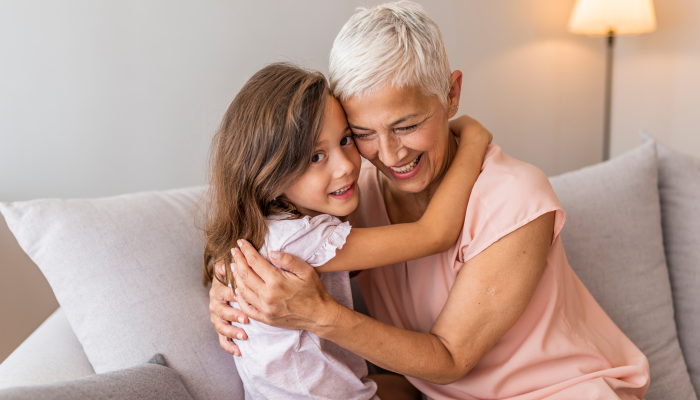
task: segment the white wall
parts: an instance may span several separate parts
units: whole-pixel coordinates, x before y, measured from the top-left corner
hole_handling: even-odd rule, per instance
[[[201,183],[209,139],[227,105],[248,77],[267,62],[290,58],[326,72],[327,55],[336,34],[359,1],[220,1],[177,2],[167,1],[5,1],[0,4],[0,106],[0,201],[52,197],[101,196],[141,190],[161,189]],[[465,71],[465,92],[462,110],[484,120],[507,151],[553,174],[596,162],[599,145],[590,134],[600,127],[602,86],[602,41],[568,34],[565,29],[572,0],[513,0],[509,1],[430,1],[424,5],[444,30],[453,68]]]
[[[201,184],[209,140],[226,108],[245,80],[266,63],[281,59],[299,60],[326,73],[328,54],[335,35],[360,2],[356,0],[328,1],[145,1],[108,0],[102,1],[6,0],[0,3],[0,202],[45,197],[90,197]],[[461,111],[471,114],[491,129],[506,152],[537,166],[552,175],[598,162],[601,148],[604,40],[572,35],[565,31],[574,0],[482,0],[460,1],[432,0],[423,4],[440,26],[445,37],[453,69],[461,69],[465,74]],[[4,233],[0,265],[0,304],[14,307],[0,309],[0,361],[56,306],[46,298],[47,289],[20,274],[37,268],[22,258],[21,251]],[[17,293],[25,293],[27,298],[17,301]]]
[[[64,197],[102,196],[134,191],[169,188],[200,183],[210,137],[228,104],[248,77],[267,62],[282,57],[295,57],[315,67],[322,67],[336,31],[353,9],[349,3],[340,7],[322,1],[296,6],[297,2],[201,1],[44,1],[3,2],[0,6],[0,88],[0,131],[2,143],[0,153],[0,200],[14,200],[53,196]]]
[[[454,63],[465,70],[467,78],[466,111],[479,119],[494,132],[495,140],[511,155],[536,165],[550,176],[592,164],[600,160],[602,148],[601,140],[604,54],[603,39],[593,39],[569,34],[565,29],[573,5],[573,1],[474,1],[463,4],[461,12],[453,14],[453,22],[466,17],[468,29],[462,26],[462,42],[453,46],[458,50],[450,52]]]
[[[644,129],[674,149],[700,158],[700,3],[696,0],[663,0],[655,2],[658,24],[657,32],[633,37],[622,37],[617,40],[613,94],[612,143],[612,156],[616,155],[635,147],[638,142],[637,131]]]

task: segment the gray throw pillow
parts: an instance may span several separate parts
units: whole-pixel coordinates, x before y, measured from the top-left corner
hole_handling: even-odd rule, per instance
[[[659,160],[659,185],[664,243],[671,281],[677,329],[679,339],[696,393],[700,393],[700,218],[700,160],[676,152],[660,143],[655,142],[653,138],[647,134],[641,132],[642,141],[656,143]]]
[[[217,336],[209,320],[208,291],[200,282],[203,244],[194,225],[194,208],[202,193],[201,187],[178,190],[135,194],[108,198],[67,200],[49,199],[0,204],[0,209],[22,248],[43,272],[96,373],[100,374],[133,366],[157,352],[167,356],[171,368],[179,374],[189,393],[196,399],[243,398],[242,385],[231,356],[220,348]]]
[[[156,354],[146,363],[127,369],[85,377],[75,380],[35,386],[21,387],[0,390],[0,400],[109,400],[113,399],[128,400],[140,400],[144,399],[157,400],[192,400],[177,374],[172,369],[168,368],[162,355]]]
[[[650,365],[651,383],[646,400],[669,399],[696,399],[679,345],[673,316],[674,312],[668,273],[664,253],[658,188],[658,174],[656,150],[654,144],[647,144],[610,161],[549,179],[567,215],[567,220],[561,234],[568,261],[579,277],[602,307],[627,336],[634,342],[647,357]]]

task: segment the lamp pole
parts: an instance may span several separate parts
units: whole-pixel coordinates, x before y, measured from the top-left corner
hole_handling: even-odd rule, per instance
[[[606,64],[603,135],[603,161],[607,161],[610,157],[611,149],[611,124],[612,90],[614,45],[616,35],[635,35],[656,31],[656,19],[654,9],[653,0],[576,0],[567,28],[573,33],[597,36],[602,35],[607,35]]]
[[[612,87],[613,59],[614,51],[615,31],[609,30],[607,36],[606,72],[605,88],[604,117],[603,151],[603,161],[607,161],[610,157],[611,127],[611,109]]]

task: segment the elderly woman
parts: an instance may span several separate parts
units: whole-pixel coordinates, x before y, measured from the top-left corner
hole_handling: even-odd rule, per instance
[[[328,295],[312,267],[287,254],[272,260],[281,270],[269,264],[247,243],[235,254],[235,275],[238,286],[235,300],[229,289],[215,281],[210,292],[212,320],[221,337],[245,339],[244,325],[232,326],[227,321],[247,322],[246,316],[282,328],[307,330],[352,351],[379,366],[406,376],[415,387],[432,399],[642,399],[650,381],[647,360],[598,305],[568,265],[559,235],[566,218],[545,175],[534,167],[507,156],[493,143],[488,149],[480,175],[472,191],[462,233],[451,249],[438,255],[363,272],[357,277],[373,319],[344,307]],[[413,2],[388,3],[358,12],[345,25],[335,41],[330,58],[330,85],[344,108],[360,153],[372,163],[364,166],[359,181],[361,200],[356,226],[367,227],[415,221],[421,217],[455,153],[456,143],[448,128],[448,119],[458,110],[463,74],[450,70],[443,39],[436,24]],[[235,344],[223,338],[221,346],[234,354]],[[237,301],[246,314],[227,306],[227,300]]]

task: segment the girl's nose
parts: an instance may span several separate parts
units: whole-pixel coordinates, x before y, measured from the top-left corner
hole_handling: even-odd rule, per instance
[[[355,170],[355,166],[353,163],[343,151],[340,151],[337,158],[338,162],[334,170],[334,178],[341,178],[347,175],[351,175]]]

